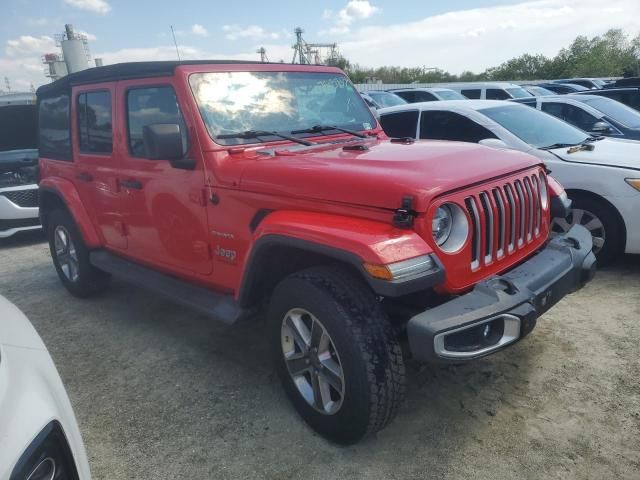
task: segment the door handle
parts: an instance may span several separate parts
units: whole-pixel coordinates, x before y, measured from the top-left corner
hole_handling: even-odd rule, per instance
[[[86,172],[81,172],[76,175],[76,177],[77,179],[84,182],[89,182],[93,181],[93,176],[90,174]]]
[[[129,179],[125,180],[119,180],[119,184],[122,188],[133,189],[141,190],[143,187],[142,183],[140,181],[133,179]]]

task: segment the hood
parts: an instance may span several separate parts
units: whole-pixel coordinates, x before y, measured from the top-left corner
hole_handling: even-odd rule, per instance
[[[564,148],[549,150],[559,157],[566,161],[574,163],[583,163],[594,164],[625,168],[640,170],[640,141],[617,139],[607,137],[593,143],[594,149],[590,151],[583,150],[573,153],[567,153],[570,149]]]
[[[0,297],[0,345],[30,348],[42,350],[47,350],[35,329],[23,313],[14,305],[1,295]]]
[[[541,164],[537,158],[520,152],[500,150],[469,143],[437,141],[420,141],[404,144],[374,139],[343,144],[277,151],[272,155],[257,155],[255,159],[242,161],[252,163],[243,169],[239,186],[243,190],[316,200],[391,209],[399,208],[403,197],[411,194],[414,198],[414,210],[425,212],[433,198],[443,193],[483,182]],[[365,145],[365,150],[344,150],[345,145],[353,146],[358,144]]]

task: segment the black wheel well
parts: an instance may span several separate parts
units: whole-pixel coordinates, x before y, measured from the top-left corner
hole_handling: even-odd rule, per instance
[[[312,267],[323,265],[337,265],[362,277],[362,273],[350,262],[325,252],[320,252],[302,247],[276,243],[266,245],[250,256],[241,288],[239,300],[242,307],[250,307],[258,305],[264,300],[270,297],[277,284],[290,274]]]
[[[44,189],[40,189],[39,196],[39,214],[43,228],[46,231],[48,227],[47,221],[51,212],[58,209],[69,211],[63,199],[56,193],[50,190]]]
[[[566,191],[569,198],[573,198],[578,197],[588,198],[594,201],[601,203],[611,210],[614,214],[618,222],[622,229],[623,239],[626,239],[627,233],[626,229],[626,225],[622,216],[616,207],[610,202],[605,198],[593,192],[579,189],[567,189]]]

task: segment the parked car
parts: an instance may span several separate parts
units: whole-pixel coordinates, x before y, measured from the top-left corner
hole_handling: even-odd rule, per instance
[[[551,83],[580,85],[590,90],[603,88],[606,84],[603,80],[594,78],[570,78],[568,79],[561,79],[551,80]]]
[[[606,84],[604,88],[619,88],[636,87],[640,87],[640,77],[629,77],[625,78],[621,78],[611,83]]]
[[[37,90],[40,113],[41,216],[48,233],[53,263],[63,285],[75,296],[85,297],[107,288],[111,274],[168,296],[231,325],[267,303],[268,338],[283,387],[300,415],[319,433],[337,442],[351,443],[386,426],[403,403],[405,375],[398,335],[406,332],[412,357],[418,361],[464,362],[502,350],[530,332],[539,316],[563,296],[581,287],[593,276],[595,264],[590,233],[580,225],[550,241],[550,212],[568,208],[563,188],[546,174],[543,164],[536,157],[479,146],[389,140],[343,71],[333,67],[231,62],[184,61],[118,64],[76,72]],[[522,195],[507,215],[488,198],[497,192]],[[495,221],[504,226],[494,237]]]
[[[75,416],[61,380],[47,349],[31,324],[21,311],[4,297],[0,296],[0,406],[0,479],[6,480],[23,479],[90,479],[90,472],[84,446]]]
[[[369,107],[376,109],[399,105],[408,103],[402,98],[390,92],[384,91],[370,90],[372,91],[360,92],[361,95]]]
[[[473,82],[471,83],[459,83],[443,84],[442,86],[456,91],[462,94],[466,99],[489,99],[504,100],[514,98],[525,98],[533,96],[519,85],[503,82],[489,82],[485,83]]]
[[[537,84],[537,86],[542,87],[555,93],[560,95],[585,91],[590,91],[589,89],[580,85],[574,84],[545,83]]]
[[[621,252],[640,253],[640,146],[640,142],[592,136],[552,116],[513,102],[488,101],[460,102],[453,101],[434,104],[424,103],[384,109],[380,111],[382,125],[390,136],[396,135],[395,130],[402,127],[401,135],[424,139],[457,141],[477,143],[526,152],[543,160],[552,173],[564,186],[573,203],[567,219],[557,215],[553,222],[553,229],[557,232],[567,231],[575,224],[585,225],[592,233],[594,246],[600,264],[611,263]]]
[[[547,96],[556,95],[556,93],[550,90],[540,86],[536,85],[522,85],[522,89],[523,88],[529,93],[533,96]]]
[[[432,101],[465,99],[465,97],[458,92],[449,88],[433,87],[422,87],[418,88],[413,88],[393,89],[388,91],[404,99],[406,103],[412,103],[428,101]]]
[[[536,108],[559,118],[587,132],[594,134],[636,140],[640,140],[640,112],[614,100],[596,95],[569,95],[518,100],[517,102]]]
[[[0,97],[0,238],[5,238],[13,235],[21,231],[40,229],[40,222],[38,216],[38,192],[37,165],[38,159],[36,133],[37,125],[35,101],[33,95],[18,97],[14,94]]]
[[[630,87],[626,88],[605,88],[600,90],[584,92],[577,92],[577,94],[583,94],[596,95],[609,98],[624,104],[636,110],[640,111],[640,88],[634,87]]]

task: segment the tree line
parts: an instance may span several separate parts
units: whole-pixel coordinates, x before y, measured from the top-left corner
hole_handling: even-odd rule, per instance
[[[601,77],[640,76],[640,34],[632,38],[620,29],[611,29],[602,35],[593,37],[579,36],[567,47],[562,49],[553,58],[539,54],[533,55],[528,53],[509,60],[496,67],[491,67],[481,73],[465,71],[458,75],[442,70],[423,67],[407,67],[387,66],[375,68],[369,68],[354,64],[344,57],[339,55],[330,60],[329,64],[342,68],[349,76],[354,83],[365,83],[371,79],[380,80],[384,83],[430,83],[464,81],[484,81],[529,80],[581,77]]]

